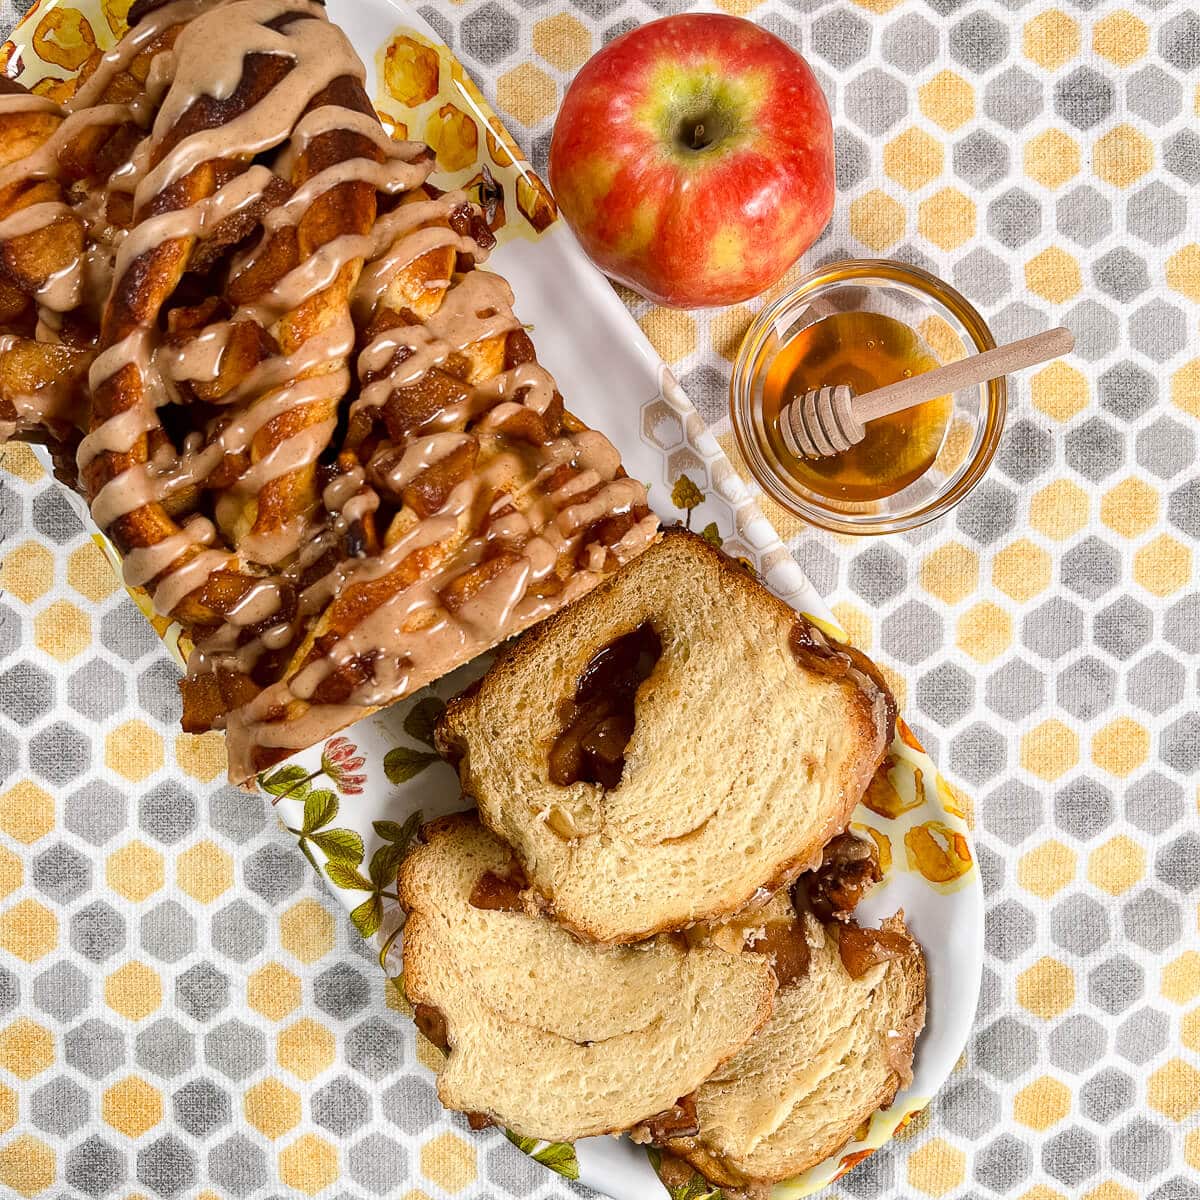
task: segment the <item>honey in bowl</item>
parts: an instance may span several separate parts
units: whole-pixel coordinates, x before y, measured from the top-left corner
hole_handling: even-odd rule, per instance
[[[835,500],[858,502],[878,500],[901,491],[928,470],[939,454],[951,413],[954,399],[948,395],[867,424],[864,441],[833,457],[812,460],[793,456],[783,443],[778,424],[781,409],[808,391],[848,383],[858,395],[933,369],[941,364],[916,331],[894,318],[867,311],[836,312],[803,328],[777,350],[762,386],[763,419],[777,462],[802,486]]]

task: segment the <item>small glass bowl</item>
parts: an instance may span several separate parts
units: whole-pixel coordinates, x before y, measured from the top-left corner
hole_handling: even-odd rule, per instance
[[[742,342],[731,380],[731,419],[737,443],[748,468],[765,492],[791,513],[817,526],[845,534],[880,534],[911,529],[945,514],[983,478],[997,450],[1006,413],[1006,382],[1003,377],[954,394],[951,414],[936,459],[925,473],[893,495],[870,501],[836,500],[806,487],[783,468],[767,435],[763,410],[763,383],[776,352],[803,329],[836,311],[874,312],[891,317],[918,331],[941,364],[995,347],[995,340],[980,314],[960,293],[921,268],[887,260],[845,260],[817,269],[760,312]]]

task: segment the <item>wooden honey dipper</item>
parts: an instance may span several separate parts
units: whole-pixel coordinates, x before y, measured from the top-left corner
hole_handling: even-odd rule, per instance
[[[1074,348],[1073,334],[1065,327],[1059,327],[998,347],[859,395],[847,384],[812,389],[784,406],[779,417],[780,434],[788,450],[798,457],[815,458],[826,457],[847,451],[865,437],[868,423],[951,393],[1066,355]]]

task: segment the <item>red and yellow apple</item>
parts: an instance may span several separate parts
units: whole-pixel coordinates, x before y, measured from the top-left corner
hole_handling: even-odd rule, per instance
[[[785,42],[743,18],[699,12],[668,17],[637,27],[614,40],[586,63],[568,89],[553,134],[549,160],[550,183],[562,213],[591,259],[607,274],[657,302],[678,308],[733,304],[759,294],[780,278],[813,242],[829,220],[834,196],[833,132],[827,103],[807,62]]]

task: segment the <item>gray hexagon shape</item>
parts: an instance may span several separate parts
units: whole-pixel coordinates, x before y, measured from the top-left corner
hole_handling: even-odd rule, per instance
[[[1154,63],[1141,68],[1126,80],[1126,103],[1129,110],[1153,125],[1160,126],[1166,125],[1178,115],[1182,107],[1183,91],[1182,84]]]
[[[68,783],[87,771],[91,762],[91,741],[82,731],[63,721],[59,721],[35,734],[29,740],[27,748],[29,767],[52,785],[60,786]]]
[[[1200,713],[1186,712],[1161,732],[1159,740],[1160,757],[1166,764],[1185,776],[1193,776],[1200,768]]]
[[[110,958],[126,945],[126,932],[124,920],[119,913],[104,901],[96,901],[71,915],[69,929],[70,945],[84,957],[93,962],[102,962]]]
[[[729,410],[729,378],[725,371],[706,364],[685,373],[680,382],[683,389],[707,425],[711,425],[726,416]],[[661,436],[673,436],[676,428],[681,439],[683,430],[675,414],[671,412],[667,426],[671,432]]]
[[[345,1038],[345,1054],[347,1063],[357,1072],[372,1080],[380,1080],[397,1071],[404,1063],[404,1045],[398,1029],[380,1017],[371,1017],[353,1028]]]
[[[1121,580],[1121,558],[1114,547],[1094,536],[1089,536],[1068,551],[1061,560],[1061,579],[1066,587],[1090,600],[1095,600],[1114,588]]]
[[[1042,827],[1045,815],[1041,792],[1017,780],[1007,780],[988,794],[980,808],[980,820],[986,830],[1009,846],[1015,847]]]
[[[1176,838],[1158,851],[1155,858],[1155,874],[1162,883],[1185,894],[1190,894],[1200,888],[1200,836],[1193,832],[1188,832]]]
[[[409,1174],[408,1154],[403,1147],[383,1134],[376,1131],[350,1147],[346,1154],[346,1161],[349,1174],[356,1184],[374,1194],[383,1195],[393,1191],[397,1180],[407,1178]]]
[[[5,730],[0,730],[0,779],[6,779],[12,776],[17,770],[20,760],[20,747],[15,738]]]
[[[1167,63],[1186,75],[1200,67],[1200,14],[1193,10],[1185,10],[1165,24],[1158,32],[1158,53]]]
[[[1132,1106],[1136,1098],[1137,1089],[1129,1075],[1113,1067],[1106,1067],[1088,1079],[1079,1091],[1081,1114],[1100,1125],[1110,1125],[1117,1116]]]
[[[519,24],[515,16],[492,0],[488,2],[468,14],[459,25],[459,46],[483,65],[493,66],[509,56],[517,49],[519,38]]]
[[[39,667],[29,662],[18,662],[0,674],[0,712],[18,726],[25,727],[35,723],[50,711],[55,701],[55,680]]]
[[[180,1074],[189,1069],[195,1063],[195,1049],[193,1035],[171,1018],[163,1017],[153,1023],[138,1034],[135,1041],[135,1059],[143,1069],[165,1078]]]
[[[269,1182],[271,1177],[265,1153],[260,1147],[241,1134],[237,1134],[209,1150],[207,1161],[208,1177],[222,1189],[222,1193],[238,1197],[246,1196]]]
[[[990,81],[984,89],[982,107],[985,115],[1011,131],[1020,130],[1041,114],[1044,108],[1044,95],[1041,81],[1019,67],[1013,66],[1006,69]]]
[[[1167,515],[1169,522],[1193,540],[1200,540],[1200,479],[1190,479],[1172,492],[1168,501]]]
[[[912,665],[922,662],[942,645],[943,625],[941,616],[926,605],[916,600],[909,600],[884,619],[881,625],[881,643],[886,651],[901,662]]]
[[[505,1194],[521,1200],[536,1193],[544,1178],[544,1169],[529,1156],[521,1152],[503,1139],[498,1139],[495,1145],[486,1150],[485,1161],[486,1178]],[[872,1158],[881,1157],[873,1154]]]
[[[1200,1187],[1183,1177],[1175,1177],[1156,1188],[1150,1195],[1149,1200],[1200,1200]]]
[[[1050,468],[1054,461],[1054,440],[1049,431],[1028,418],[1021,418],[1006,428],[997,456],[997,466],[1016,483],[1028,483]]]
[[[142,796],[138,806],[138,821],[141,828],[148,836],[165,845],[175,844],[197,827],[197,803],[195,797],[176,780],[166,780],[153,788]]]
[[[808,538],[801,541],[793,547],[793,555],[807,578],[821,595],[829,595],[836,586],[839,576],[839,560],[824,544],[814,538]]]
[[[175,1092],[172,1099],[174,1116],[176,1124],[194,1137],[203,1140],[232,1121],[232,1106],[229,1094],[209,1079],[202,1078],[190,1081]]]
[[[416,1075],[404,1075],[382,1092],[380,1098],[382,1112],[386,1119],[406,1134],[416,1135],[438,1124],[443,1117],[444,1111],[431,1084],[426,1078]]]
[[[161,644],[153,628],[131,600],[123,599],[116,607],[103,615],[100,622],[100,637],[105,646],[129,663],[135,663],[152,651],[161,650]]]
[[[868,135],[879,136],[894,126],[908,111],[907,89],[899,79],[877,68],[872,68],[846,84],[843,110],[846,116]]]
[[[247,887],[271,905],[277,905],[303,885],[308,875],[305,863],[294,850],[272,842],[261,847],[246,859],[243,868],[243,876]]]
[[[1033,945],[1037,937],[1037,922],[1033,914],[1016,900],[1007,898],[986,912],[985,919],[985,949],[989,955],[1003,962],[1011,962],[1017,959]]]
[[[978,786],[1000,774],[1007,765],[1007,739],[993,727],[982,722],[976,722],[954,736],[950,741],[948,758],[950,769],[970,784]]]
[[[23,624],[21,615],[0,603],[0,658],[6,658],[12,655],[23,640]],[[9,518],[16,517],[16,522],[11,529],[0,529],[0,539],[14,535],[21,528],[19,505],[10,503],[0,506],[0,527]]]
[[[1047,324],[1045,311],[1023,302],[1013,302],[1006,305],[996,313],[991,322],[993,333],[1002,341],[1015,340],[1032,335],[1046,328]]]
[[[937,57],[939,46],[939,30],[922,16],[916,13],[907,13],[886,28],[882,34],[881,47],[884,60],[910,76],[930,65]]]
[[[1094,1135],[1089,1131],[1080,1127],[1071,1127],[1056,1134],[1043,1144],[1041,1158],[1042,1169],[1049,1175],[1069,1187],[1077,1187],[1095,1175],[1100,1168],[1100,1147]]]
[[[1117,680],[1116,671],[1095,656],[1086,655],[1063,670],[1058,677],[1056,685],[1056,694],[1060,707],[1079,719],[1085,721],[1097,716],[1109,709],[1116,694]]]
[[[918,707],[940,725],[950,727],[972,710],[974,703],[974,678],[955,662],[944,662],[920,677],[917,685],[916,698]]]
[[[1161,299],[1155,299],[1142,306],[1130,317],[1128,326],[1130,342],[1133,348],[1155,361],[1164,362],[1181,352],[1187,344],[1187,318],[1183,310]]]
[[[1101,405],[1120,420],[1132,422],[1155,405],[1158,400],[1158,382],[1154,375],[1133,361],[1126,360],[1106,369],[1098,380],[1098,391]]]
[[[248,1078],[263,1066],[266,1060],[266,1046],[263,1032],[235,1019],[225,1022],[208,1033],[204,1040],[204,1059],[211,1067],[235,1082]]]
[[[835,163],[837,187],[844,191],[850,190],[865,179],[870,171],[871,159],[870,151],[865,142],[846,128],[838,128],[835,132]]]
[[[881,544],[871,546],[850,561],[848,573],[848,584],[855,592],[870,603],[879,607],[903,592],[906,580],[905,560],[893,547]]]
[[[1149,275],[1145,259],[1125,247],[1117,247],[1100,257],[1093,265],[1093,276],[1099,289],[1122,304],[1130,303],[1150,287]]]
[[[339,963],[322,972],[316,979],[314,985],[314,999],[317,1007],[332,1017],[344,1019],[359,1011],[367,1005],[370,999],[370,985],[365,976],[345,963]]]
[[[1093,639],[1098,646],[1114,657],[1121,660],[1129,658],[1148,643],[1152,634],[1153,615],[1146,607],[1129,597],[1121,597],[1096,615],[1093,622]]]
[[[123,1154],[103,1139],[93,1136],[71,1149],[66,1156],[63,1175],[68,1186],[91,1197],[102,1197],[127,1178],[127,1163]]]
[[[37,976],[32,983],[32,1000],[39,1009],[63,1023],[71,1021],[90,1005],[91,978],[69,961],[59,961]],[[5,1008],[0,1003],[0,1012]]]
[[[1160,180],[1154,180],[1134,194],[1127,203],[1126,218],[1127,228],[1132,235],[1151,245],[1162,245],[1171,241],[1183,231],[1187,220],[1187,203],[1185,198]]]
[[[1156,649],[1135,665],[1127,675],[1125,693],[1131,704],[1155,715],[1161,714],[1184,698],[1187,684],[1187,672],[1181,660]]]
[[[30,1097],[29,1117],[37,1128],[60,1139],[65,1138],[86,1124],[90,1116],[89,1093],[72,1079],[64,1076],[53,1079],[35,1090]]]
[[[980,998],[977,1010],[977,1019],[995,1011],[1003,1002],[1003,986],[996,971],[985,965],[982,972]]]
[[[74,710],[86,718],[97,722],[102,721],[124,706],[126,698],[126,686],[124,677],[104,658],[93,658],[67,679],[67,701]]]
[[[140,707],[156,720],[171,727],[180,720],[182,712],[182,701],[179,685],[181,671],[170,659],[162,658],[152,662],[138,675],[137,694]]]
[[[1108,1145],[1112,1165],[1131,1178],[1145,1183],[1167,1168],[1171,1163],[1173,1140],[1171,1134],[1164,1128],[1139,1116],[1111,1136]]]
[[[938,1095],[937,1114],[944,1126],[952,1135],[975,1141],[999,1124],[1002,1113],[1000,1097],[978,1077],[969,1075],[964,1077],[953,1077]]]
[[[1145,986],[1144,970],[1140,964],[1123,954],[1118,954],[1092,969],[1087,976],[1089,1001],[1098,1008],[1111,1015],[1117,1015],[1142,998]]]
[[[50,541],[58,545],[64,545],[78,537],[83,531],[83,525],[77,513],[65,494],[58,486],[52,484],[33,498],[31,509],[32,524],[37,531]]]
[[[813,51],[837,70],[845,71],[866,56],[870,49],[871,26],[850,10],[835,9],[823,13],[813,21],[810,30],[810,41]]]
[[[64,823],[69,830],[87,843],[97,846],[103,845],[127,825],[125,797],[117,789],[102,781],[97,780],[90,782],[67,798],[64,804]]]
[[[230,1001],[230,979],[211,962],[201,962],[194,965],[177,978],[175,990],[177,1007],[197,1021],[207,1022],[227,1007]]]
[[[1022,659],[1012,659],[988,678],[985,690],[985,702],[991,711],[1010,721],[1017,721],[1037,710],[1043,704],[1045,689],[1044,674]]]
[[[1162,479],[1170,479],[1192,463],[1196,456],[1196,442],[1192,429],[1167,416],[1161,416],[1138,433],[1135,446],[1136,459],[1139,466]]]
[[[1006,178],[1009,170],[1010,152],[1008,145],[987,130],[976,129],[955,144],[952,155],[952,163],[955,173],[966,182],[982,191]]]
[[[1057,81],[1054,91],[1054,107],[1059,116],[1080,130],[1092,129],[1111,114],[1114,103],[1114,89],[1110,80],[1090,67],[1084,66],[1076,69]]]
[[[1051,661],[1058,659],[1078,646],[1082,640],[1084,624],[1084,613],[1073,603],[1064,597],[1056,596],[1044,602],[1024,617],[1021,629],[1021,637],[1024,644],[1038,656]]]
[[[146,953],[162,962],[176,963],[195,949],[197,940],[195,918],[173,899],[159,904],[142,916],[140,924],[140,943]]]
[[[1014,492],[996,480],[983,482],[959,504],[956,519],[957,526],[962,532],[982,545],[992,544],[1014,528],[1017,514],[1017,498]]]
[[[1063,196],[1056,202],[1056,224],[1058,232],[1086,248],[1094,245],[1109,234],[1112,229],[1112,207],[1107,198],[1090,185],[1082,185]]]
[[[1063,323],[1071,329],[1075,337],[1075,354],[1088,361],[1094,361],[1104,358],[1116,349],[1120,340],[1120,320],[1110,309],[1092,300],[1084,300],[1071,308],[1064,316]]]
[[[1185,653],[1192,654],[1200,653],[1200,593],[1193,593],[1182,598],[1171,606],[1164,615],[1163,628],[1164,638],[1173,646]]]
[[[1051,937],[1056,945],[1080,957],[1086,957],[1096,952],[1111,939],[1111,927],[1107,909],[1092,897],[1082,894],[1073,894],[1058,903],[1052,910],[1050,924]]]
[[[1067,784],[1054,795],[1054,815],[1057,826],[1072,837],[1085,842],[1104,832],[1113,821],[1115,812],[1114,798],[1110,790],[1094,779],[1082,776]]]
[[[1161,892],[1151,888],[1142,890],[1124,904],[1121,914],[1123,928],[1127,939],[1153,953],[1161,953],[1178,942],[1182,935],[1182,923],[1179,905]]]
[[[15,1008],[20,1001],[21,995],[21,982],[17,975],[5,968],[0,967],[0,1013],[6,1013]]]
[[[196,1180],[197,1162],[195,1153],[183,1142],[171,1134],[157,1140],[139,1151],[137,1155],[137,1178],[144,1185],[160,1196],[170,1199],[194,1184]]]
[[[247,793],[232,787],[223,787],[210,795],[208,802],[209,824],[218,832],[237,844],[243,844],[255,837],[266,827],[268,805],[262,795]]]
[[[1170,1018],[1160,1010],[1148,1007],[1137,1010],[1124,1020],[1117,1029],[1115,1043],[1117,1052],[1132,1063],[1139,1065],[1149,1062],[1163,1051],[1170,1037]]]
[[[67,1063],[82,1074],[92,1079],[100,1079],[122,1066],[126,1060],[125,1039],[120,1031],[100,1020],[93,1018],[66,1032],[63,1039],[64,1057]]]
[[[1200,135],[1190,129],[1183,129],[1170,136],[1163,144],[1162,159],[1164,167],[1183,182],[1194,185],[1200,182]]]
[[[1185,796],[1182,786],[1157,771],[1151,771],[1128,789],[1125,798],[1125,811],[1127,819],[1136,827],[1150,834],[1160,834],[1169,829],[1183,817],[1185,806]]]
[[[1017,1079],[1036,1063],[1038,1056],[1038,1039],[1036,1033],[1013,1017],[1004,1016],[977,1033],[974,1040],[975,1066],[1003,1081],[1008,1082]]]
[[[1087,1015],[1076,1013],[1066,1018],[1051,1031],[1047,1039],[1047,1050],[1051,1063],[1060,1070],[1074,1074],[1082,1074],[1106,1055],[1107,1035],[1104,1027]]]
[[[341,1138],[370,1123],[372,1114],[372,1102],[369,1094],[348,1078],[342,1077],[333,1080],[316,1091],[311,1098],[311,1110],[313,1121]]]
[[[211,924],[211,939],[213,950],[224,957],[239,963],[247,962],[261,952],[266,944],[267,930],[265,917],[244,899],[237,899],[214,915]]]
[[[962,66],[977,74],[983,74],[1002,61],[1008,52],[1009,39],[1008,28],[987,11],[975,11],[955,23],[950,29],[948,41],[951,57]]]
[[[1033,1166],[1031,1149],[1009,1134],[1002,1134],[977,1151],[975,1157],[974,1176],[977,1181],[993,1191],[1002,1194],[1014,1189],[1017,1183],[1027,1178]]]
[[[989,234],[1008,249],[1015,249],[1036,237],[1040,233],[1042,222],[1041,203],[1028,192],[1019,188],[1010,188],[990,203],[987,212],[987,226]]]
[[[67,843],[59,842],[38,854],[32,861],[31,882],[41,891],[59,904],[66,904],[82,895],[91,886],[92,866],[90,861]]]

